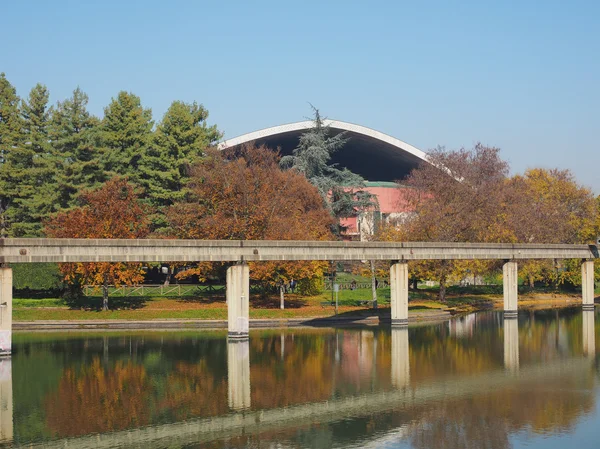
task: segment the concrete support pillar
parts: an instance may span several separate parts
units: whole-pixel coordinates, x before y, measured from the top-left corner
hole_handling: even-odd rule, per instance
[[[595,288],[594,275],[594,261],[590,260],[584,260],[582,263],[582,296],[583,302],[582,306],[583,310],[594,310],[594,293]]]
[[[241,340],[239,341],[228,341],[228,404],[231,410],[244,410],[250,408],[250,372],[249,349],[249,340]]]
[[[517,307],[518,291],[518,269],[517,262],[513,261],[506,261],[503,266],[503,282],[504,304],[504,318],[516,318],[518,306]]]
[[[409,283],[408,268],[408,264],[405,260],[391,265],[390,270],[391,308],[391,322],[392,326],[408,326],[408,287]]]
[[[231,266],[227,270],[227,278],[226,293],[228,308],[228,339],[247,339],[249,335],[249,268],[247,264],[242,263]]]
[[[504,319],[503,325],[504,327],[504,366],[506,370],[515,373],[519,370],[519,349],[518,326],[518,320],[514,319]]]
[[[583,351],[584,355],[591,358],[595,358],[596,353],[595,344],[595,311],[585,310],[582,312],[583,316],[582,318],[583,324]]]
[[[12,339],[12,291],[13,287],[12,276],[12,268],[0,267],[0,356],[11,355]]]
[[[7,357],[0,359],[0,444],[12,443],[13,439],[13,406],[12,383],[12,359]]]
[[[409,354],[409,349],[408,328],[404,327],[402,328],[394,328],[391,330],[392,334],[391,348],[392,352],[391,357],[391,382],[393,387],[399,389],[408,387],[410,379]]]
[[[13,408],[12,385],[12,362],[11,358],[2,358],[0,361],[0,444],[12,443],[13,439]]]

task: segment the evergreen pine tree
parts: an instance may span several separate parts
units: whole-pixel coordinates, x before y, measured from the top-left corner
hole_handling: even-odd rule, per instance
[[[140,98],[134,94],[121,91],[104,110],[105,115],[100,127],[99,138],[102,154],[102,168],[108,178],[116,174],[128,176],[132,181],[139,183],[139,174],[138,169],[139,163],[151,142],[153,124],[151,110],[142,107]]]
[[[153,227],[157,231],[167,225],[162,210],[185,196],[185,186],[188,179],[188,168],[202,157],[207,147],[215,144],[222,135],[215,126],[207,126],[208,111],[202,106],[195,102],[190,104],[175,100],[171,105],[160,122],[154,134],[153,142],[143,154],[143,158],[139,162],[140,177],[139,182],[145,188],[147,197],[157,213],[152,217]]]
[[[58,182],[58,201],[61,209],[69,208],[76,205],[78,194],[85,189],[94,188],[106,180],[100,164],[100,154],[94,141],[94,131],[96,131],[100,121],[87,111],[88,97],[78,86],[73,92],[72,97],[62,102],[58,102],[56,108],[52,111],[49,135],[54,149],[60,160],[61,166]]]
[[[313,107],[314,112],[313,127],[301,135],[298,146],[293,150],[293,154],[282,157],[280,163],[282,167],[295,169],[303,174],[318,190],[329,211],[338,223],[335,233],[339,235],[340,231],[339,219],[349,217],[377,206],[376,197],[364,190],[366,186],[365,181],[360,175],[356,174],[345,168],[340,170],[330,162],[332,155],[343,146],[347,141],[346,133],[331,135],[330,127],[321,116],[319,110]]]
[[[6,217],[10,223],[10,234],[15,237],[32,237],[41,235],[42,220],[57,210],[57,179],[58,161],[49,142],[48,130],[49,118],[51,111],[48,107],[49,91],[44,85],[37,84],[31,91],[27,100],[22,102],[21,106],[22,122],[22,132],[18,144],[13,147],[8,154],[5,165],[6,192],[12,197],[11,206],[7,211]]]
[[[7,214],[12,202],[12,194],[13,188],[11,179],[9,176],[9,161],[13,148],[18,145],[21,135],[22,121],[20,113],[20,100],[17,95],[16,90],[7,79],[4,73],[0,73],[0,237],[3,238],[9,236],[9,222]]]

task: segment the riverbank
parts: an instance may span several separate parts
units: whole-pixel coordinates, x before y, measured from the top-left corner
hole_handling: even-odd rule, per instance
[[[214,294],[200,297],[111,297],[109,303],[111,309],[104,312],[99,310],[101,302],[99,298],[85,298],[83,302],[76,307],[56,298],[34,299],[15,299],[13,303],[13,318],[14,322],[48,320],[56,321],[91,320],[135,320],[139,321],[168,319],[191,320],[227,320],[227,306],[223,295]],[[306,297],[294,294],[286,294],[284,309],[279,308],[279,296],[262,297],[252,295],[250,303],[249,319],[269,319],[278,320],[323,318],[335,316],[335,307],[331,301],[331,294],[326,292],[319,295]],[[362,304],[366,298],[370,298],[371,291],[343,291],[339,296],[338,315],[360,315],[371,311],[370,304]],[[447,305],[432,300],[415,298],[410,305],[412,310],[447,309]],[[389,308],[389,288],[378,291],[380,309]]]
[[[64,330],[101,329],[128,330],[167,329],[226,329],[228,325],[227,320],[177,319],[165,319],[147,320],[92,319],[88,320],[54,320],[20,321],[13,322],[13,330],[19,331],[42,330],[49,331]],[[302,327],[354,326],[376,326],[382,324],[390,323],[390,313],[389,308],[382,308],[376,311],[361,311],[364,313],[345,313],[333,316],[278,319],[249,319],[249,328]],[[409,324],[424,324],[448,320],[452,317],[451,311],[438,310],[414,311],[409,313]]]
[[[220,297],[201,298],[137,298],[134,307],[106,311],[86,310],[70,308],[57,299],[34,300],[16,299],[13,312],[13,330],[69,330],[92,329],[221,329],[227,327],[227,306]],[[286,295],[286,309],[277,308],[278,298],[265,298],[252,301],[250,312],[250,328],[313,326],[369,326],[390,323],[389,297],[384,289],[378,309],[355,305],[356,299],[344,298],[336,313],[330,302],[322,300],[331,298],[325,294],[309,297]],[[409,324],[445,321],[455,315],[469,313],[481,310],[503,309],[503,295],[493,294],[465,295],[449,296],[445,303],[438,302],[432,292],[419,292],[420,298],[411,298],[409,305]],[[576,294],[535,292],[521,295],[519,299],[519,310],[559,308],[575,306],[581,303],[581,297]],[[117,304],[124,304],[122,297]]]

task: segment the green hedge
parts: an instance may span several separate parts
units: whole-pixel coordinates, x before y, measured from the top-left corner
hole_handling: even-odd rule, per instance
[[[16,291],[61,291],[63,288],[63,284],[57,263],[30,263],[28,264],[11,264],[13,271],[13,286]]]

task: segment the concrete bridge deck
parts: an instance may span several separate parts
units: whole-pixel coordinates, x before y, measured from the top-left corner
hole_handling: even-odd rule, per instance
[[[505,316],[514,318],[517,314],[517,292],[518,282],[517,259],[582,259],[582,300],[584,309],[594,310],[594,259],[598,257],[598,248],[594,245],[417,242],[353,242],[331,241],[257,241],[235,240],[101,239],[64,239],[18,238],[14,239],[0,239],[0,308],[0,354],[9,354],[12,328],[12,272],[7,263],[62,262],[234,262],[227,270],[228,334],[230,338],[248,338],[249,319],[250,276],[248,262],[252,261],[353,260],[385,260],[396,261],[390,266],[391,320],[393,326],[406,326],[408,322],[408,290],[409,274],[407,262],[411,260],[454,260],[458,259],[479,260],[504,260],[503,275]]]
[[[76,239],[10,238],[0,240],[0,263],[65,262],[198,262],[206,261],[223,262],[318,260],[423,260],[488,259],[514,260],[519,259],[590,259],[598,257],[598,251],[595,245],[519,244],[420,242],[354,242],[332,241],[275,241],[219,240],[113,239]]]

